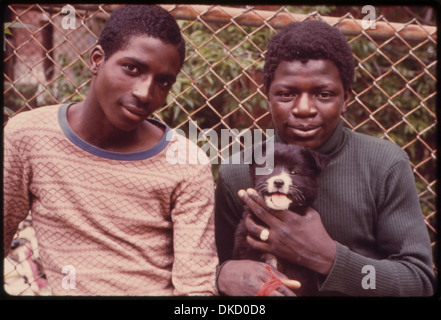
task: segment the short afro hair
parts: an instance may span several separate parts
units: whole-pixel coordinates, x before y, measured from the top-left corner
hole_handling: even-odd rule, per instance
[[[273,80],[275,71],[281,61],[289,61],[298,60],[305,62],[311,59],[327,59],[332,61],[338,69],[345,90],[351,90],[354,74],[354,59],[349,45],[342,33],[336,28],[331,26],[324,22],[316,20],[308,20],[301,22],[294,22],[287,25],[279,32],[273,36],[267,47],[267,51],[265,55],[264,78],[264,85],[267,91],[268,91]]]
[[[160,39],[165,43],[175,45],[181,59],[180,67],[182,67],[185,57],[185,42],[182,36],[181,31],[175,19],[168,11],[161,7],[154,5],[126,5],[116,9],[107,22],[100,35],[98,43],[103,49],[106,60],[117,51],[123,49],[128,43],[131,37],[145,35]]]

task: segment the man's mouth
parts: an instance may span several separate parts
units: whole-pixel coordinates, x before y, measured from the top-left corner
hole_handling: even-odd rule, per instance
[[[321,126],[305,125],[307,126],[292,126],[288,125],[288,127],[292,130],[295,135],[301,138],[305,139],[313,137],[321,130]]]
[[[146,118],[150,115],[149,113],[146,109],[130,105],[123,105],[123,108],[131,114],[141,118]]]

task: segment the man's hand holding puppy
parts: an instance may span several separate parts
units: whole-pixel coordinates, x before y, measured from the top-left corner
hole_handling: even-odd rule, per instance
[[[294,264],[298,264],[324,275],[328,273],[333,264],[337,250],[335,242],[327,233],[321,221],[319,214],[310,207],[304,216],[288,210],[278,213],[277,217],[273,215],[254,189],[239,190],[238,195],[257,217],[267,224],[269,231],[268,241],[261,241],[258,237],[265,227],[256,223],[250,214],[246,219],[246,225],[250,235],[247,239],[248,243],[255,249],[263,252],[267,252],[284,258]],[[218,280],[219,289],[222,293],[230,295],[255,295],[262,286],[270,277],[264,267],[264,263],[248,260],[227,261],[227,264],[237,264],[234,268],[230,266],[221,271]],[[273,269],[273,273],[285,284],[273,292],[270,296],[291,296],[295,295],[289,288],[295,290],[299,287],[296,279],[289,279],[281,273]]]
[[[333,264],[336,254],[337,247],[335,241],[329,236],[324,227],[317,211],[310,207],[304,216],[288,210],[281,212],[276,215],[271,214],[266,206],[255,190],[249,188],[246,193],[244,190],[239,191],[239,195],[246,205],[249,206],[256,216],[267,224],[269,231],[269,236],[267,241],[261,241],[259,238],[260,233],[265,227],[257,224],[250,214],[246,220],[246,225],[249,233],[254,236],[249,236],[247,240],[250,245],[255,249],[263,252],[267,252],[284,258],[294,264],[298,264],[324,275],[328,274]]]

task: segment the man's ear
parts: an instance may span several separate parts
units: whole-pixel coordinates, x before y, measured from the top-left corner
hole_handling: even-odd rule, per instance
[[[341,111],[341,114],[343,114],[347,111],[347,107],[350,100],[351,94],[351,89],[348,89],[344,91],[344,100]]]
[[[90,68],[92,75],[96,75],[100,67],[104,61],[105,59],[105,55],[103,50],[101,46],[97,45],[92,49],[89,60],[90,64]]]

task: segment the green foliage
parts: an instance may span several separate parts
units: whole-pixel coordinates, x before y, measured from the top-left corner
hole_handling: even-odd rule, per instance
[[[353,91],[356,96],[356,102],[349,108],[345,117],[353,126],[368,121],[359,131],[370,135],[388,138],[405,149],[413,163],[416,164],[428,157],[428,149],[421,143],[408,143],[422,137],[428,145],[435,149],[435,130],[429,130],[423,135],[419,135],[435,122],[436,104],[434,93],[436,92],[435,67],[428,68],[432,62],[436,60],[435,51],[435,45],[428,45],[420,47],[409,54],[409,48],[399,40],[395,40],[385,45],[377,44],[377,46],[366,38],[360,38],[350,43],[355,56],[361,60],[356,66],[356,71]],[[429,181],[436,170],[433,163],[419,170]]]
[[[32,96],[36,89],[32,86],[26,85],[20,90],[11,90],[7,98],[5,98],[4,105],[4,122],[18,110],[26,105],[21,96]],[[14,36],[10,28],[27,28],[32,29],[36,27],[34,25],[28,24],[5,22],[3,29],[4,36],[3,43],[3,50],[5,53],[7,49],[6,42],[6,36]]]
[[[222,26],[210,25],[211,29],[218,30],[215,34],[200,22],[180,22],[184,35],[188,38],[187,51],[187,59],[167,101],[170,107],[160,113],[160,117],[171,125],[178,125],[187,121],[189,116],[203,128],[213,128],[223,119],[229,126],[240,129],[246,127],[250,123],[240,123],[235,119],[246,111],[255,113],[257,109],[266,110],[266,102],[262,94],[256,94],[257,88],[254,82],[254,76],[263,70],[263,60],[262,53],[271,35],[271,31],[265,28],[252,33],[254,29],[245,27],[241,29],[234,25],[221,29],[216,29]],[[241,105],[235,116],[222,118],[236,109]],[[248,39],[242,30],[252,34]]]
[[[5,84],[5,90],[7,87],[7,92],[4,96],[4,123],[6,123],[10,116],[11,116],[17,112],[23,110],[28,106],[32,108],[32,107],[36,107],[36,102],[34,97],[37,90],[37,86],[33,85],[21,85],[12,87]]]
[[[88,66],[82,61],[88,61],[88,55],[82,56],[83,60],[78,60],[73,63],[69,60],[66,54],[61,54],[58,56],[59,64],[69,75],[60,78],[56,85],[55,93],[58,101],[64,101],[68,97],[70,102],[77,102],[83,100],[87,93],[88,88],[88,84],[90,80],[91,75]]]
[[[36,27],[30,24],[24,24],[16,22],[16,23],[5,22],[4,25],[4,29],[3,29],[5,37],[6,36],[12,36],[13,34],[10,29],[13,28],[27,28],[31,29]],[[6,51],[6,41],[4,41],[3,44],[3,50]]]

